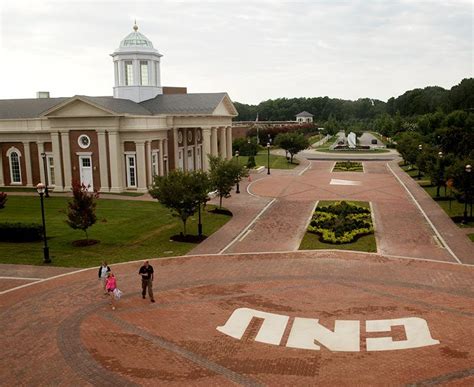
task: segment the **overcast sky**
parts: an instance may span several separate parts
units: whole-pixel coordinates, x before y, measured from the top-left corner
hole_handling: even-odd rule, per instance
[[[385,100],[413,88],[437,85],[448,88],[473,75],[473,2],[468,0],[417,1],[403,0],[369,1],[231,1],[208,2],[203,0],[182,2],[162,1],[33,1],[12,0],[0,2],[0,98],[33,98],[38,90],[50,91],[53,97],[79,95],[111,95],[114,80],[112,59],[109,55],[132,29],[135,17],[141,33],[148,37],[163,55],[161,67],[163,86],[188,86],[188,92],[227,92],[234,101],[256,103],[270,98],[327,96],[348,99],[367,97]]]

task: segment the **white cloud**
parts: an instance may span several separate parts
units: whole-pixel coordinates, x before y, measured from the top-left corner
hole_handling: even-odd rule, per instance
[[[76,94],[111,95],[113,83],[112,62],[109,55],[129,31],[136,17],[140,29],[164,55],[162,65],[162,80],[166,85],[186,85],[191,92],[227,91],[234,100],[250,103],[257,103],[268,98],[323,95],[354,99],[365,97],[384,99],[398,95],[411,88],[432,85],[451,87],[463,78],[472,76],[472,4],[468,1],[306,1],[299,2],[263,1],[245,2],[224,1],[219,2],[197,1],[177,2],[125,1],[20,1],[4,3],[0,11],[0,66],[1,79],[0,98],[33,97],[37,90],[50,90],[54,96],[66,96]]]

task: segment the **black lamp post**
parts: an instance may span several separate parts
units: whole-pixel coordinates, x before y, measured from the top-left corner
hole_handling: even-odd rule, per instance
[[[45,223],[44,202],[43,198],[45,194],[46,188],[44,184],[43,183],[39,183],[36,188],[40,196],[41,206],[42,222],[43,228],[44,246],[43,250],[44,254],[44,263],[51,263],[51,260],[49,256],[49,249],[47,243],[46,227]]]
[[[421,171],[419,165],[418,167],[418,180],[422,179],[421,178]],[[418,150],[420,151],[420,155],[421,154],[423,147],[421,143],[418,147]]]
[[[268,141],[267,146],[267,173],[269,176],[270,172],[270,144]]]
[[[471,179],[472,166],[468,164],[468,165],[465,166],[466,178],[464,179],[465,185],[464,193],[465,197],[464,198],[465,202],[463,218],[463,223],[465,224],[469,223],[468,222],[467,210],[468,200],[470,203]],[[472,205],[471,207],[471,213],[472,211]]]
[[[237,158],[237,163],[240,167],[239,160],[239,156],[240,154],[238,150],[235,152],[236,160]],[[238,194],[240,193],[239,180],[237,180],[236,187],[236,193]],[[240,175],[239,178],[237,179],[240,179]]]
[[[438,199],[440,195],[439,190],[440,192],[441,181],[443,177],[444,172],[443,169],[443,161],[442,163],[443,156],[443,152],[441,151],[439,152],[438,153],[438,172],[437,191],[436,196]]]
[[[49,183],[48,178],[47,164],[46,153],[42,152],[41,155],[43,162],[43,166],[45,178],[45,182],[46,182],[44,193],[44,197],[49,198],[49,194],[48,187]]]

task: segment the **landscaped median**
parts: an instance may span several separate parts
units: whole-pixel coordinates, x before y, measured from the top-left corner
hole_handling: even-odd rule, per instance
[[[179,235],[182,230],[182,222],[167,209],[157,202],[98,199],[96,208],[97,222],[88,231],[90,237],[101,242],[95,245],[84,247],[74,247],[73,242],[84,237],[82,231],[71,229],[66,222],[67,216],[67,203],[70,198],[58,197],[45,198],[45,207],[46,229],[53,266],[87,267],[99,265],[102,260],[112,263],[141,259],[181,255],[185,254],[198,244],[175,242],[169,239],[174,235]],[[41,223],[40,199],[36,196],[17,196],[9,195],[5,208],[0,211],[0,222]],[[43,260],[43,243],[39,242],[0,242],[0,263],[31,264],[41,264]],[[208,205],[202,214],[203,234],[209,236],[230,220],[231,216],[220,213],[209,212],[216,207]],[[197,214],[188,220],[188,233],[197,234]]]
[[[299,247],[300,250],[323,249],[333,249],[352,250],[370,252],[377,252],[370,206],[368,202],[324,201],[320,201],[309,223],[308,229]]]
[[[332,172],[363,172],[363,165],[361,162],[343,161],[339,161],[337,162],[336,162]]]

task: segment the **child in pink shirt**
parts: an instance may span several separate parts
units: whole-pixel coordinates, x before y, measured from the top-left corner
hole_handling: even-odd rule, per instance
[[[111,302],[112,310],[115,310],[114,293],[114,291],[117,287],[116,279],[113,273],[112,272],[108,272],[108,276],[107,278],[105,287],[110,298]]]

